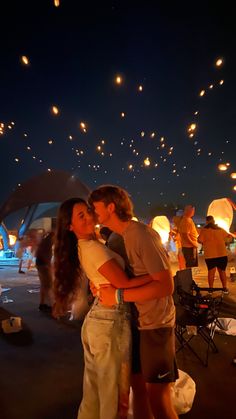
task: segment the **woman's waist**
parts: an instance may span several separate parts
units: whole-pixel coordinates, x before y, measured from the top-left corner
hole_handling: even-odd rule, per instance
[[[130,313],[130,304],[128,303],[122,303],[110,306],[105,305],[100,302],[98,297],[95,297],[93,304],[91,308],[90,312],[93,311],[119,312],[120,313]]]

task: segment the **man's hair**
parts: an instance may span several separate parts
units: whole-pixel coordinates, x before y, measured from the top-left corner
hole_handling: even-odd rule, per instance
[[[210,215],[206,217],[206,222],[216,223],[215,222],[214,217]]]
[[[95,202],[103,202],[106,206],[113,202],[115,206],[115,212],[119,219],[123,221],[128,221],[132,219],[133,215],[133,206],[132,202],[129,197],[127,192],[123,189],[119,187],[111,185],[102,185],[91,193],[88,200],[88,201],[91,206]]]

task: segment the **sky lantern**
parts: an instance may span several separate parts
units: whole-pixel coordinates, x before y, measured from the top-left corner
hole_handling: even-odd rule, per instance
[[[210,215],[214,217],[216,224],[218,224],[220,228],[221,227],[228,232],[232,223],[233,217],[233,208],[231,202],[228,198],[220,198],[222,199],[217,199],[212,201],[208,208],[207,215]]]
[[[204,89],[200,91],[199,96],[201,96],[201,97],[205,95],[205,90]]]
[[[121,112],[121,117],[124,118],[125,117],[125,113],[123,112]]]
[[[60,0],[54,0],[54,5],[55,7],[59,7],[60,5]]]
[[[215,67],[220,67],[223,63],[223,59],[222,58],[218,58],[216,61],[215,65],[217,66]]]
[[[219,164],[218,167],[219,170],[223,172],[226,171],[227,171],[228,167],[226,164]]]
[[[117,75],[115,79],[115,83],[118,85],[121,85],[123,81],[121,76],[119,75]]]
[[[151,162],[150,163],[149,157],[146,157],[144,160],[144,164],[146,167],[150,166]]]
[[[80,127],[85,134],[87,131],[87,127],[85,122],[80,122]]]
[[[157,216],[155,217],[154,217],[150,224],[153,229],[158,232],[161,238],[162,243],[165,244],[168,242],[170,229],[170,223],[167,217],[165,216]]]
[[[58,115],[59,114],[59,110],[57,106],[53,105],[51,109],[51,110],[54,115]]]
[[[234,172],[230,174],[230,176],[232,179],[236,179],[236,172]]]
[[[141,93],[143,90],[143,86],[141,85],[139,85],[138,89]]]
[[[233,185],[233,190],[236,191],[236,184],[234,187]]]
[[[29,61],[28,57],[23,55],[22,57],[21,55],[21,62],[25,65],[29,65]]]

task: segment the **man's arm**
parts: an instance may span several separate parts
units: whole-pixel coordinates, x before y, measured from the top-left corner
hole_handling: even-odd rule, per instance
[[[145,275],[130,279],[117,263],[115,259],[110,259],[101,266],[98,270],[98,272],[102,275],[116,288],[125,288],[138,287],[138,286],[146,284],[153,280],[153,278],[149,275]]]
[[[163,270],[150,276],[153,280],[149,283],[145,285],[138,286],[134,288],[128,289],[124,289],[123,298],[125,302],[142,302],[150,300],[162,298],[173,294],[174,289],[174,285],[172,275],[169,270]],[[109,286],[102,286],[100,289],[100,301],[105,305],[113,305],[117,303],[115,294],[116,288]]]

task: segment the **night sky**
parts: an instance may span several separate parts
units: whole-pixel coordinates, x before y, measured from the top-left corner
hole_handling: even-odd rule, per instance
[[[127,189],[134,202],[137,215],[148,218],[158,210],[179,207],[191,203],[195,205],[197,214],[205,216],[208,206],[213,199],[227,197],[235,201],[236,192],[233,188],[236,182],[230,175],[236,171],[235,125],[236,121],[236,34],[235,16],[229,1],[218,6],[213,2],[189,2],[139,1],[89,1],[61,0],[59,7],[55,7],[53,0],[31,1],[2,1],[0,8],[1,21],[0,30],[1,47],[0,84],[0,123],[4,124],[0,137],[1,179],[0,204],[24,181],[47,170],[60,169],[71,172],[92,189],[101,184],[110,183],[119,185]],[[218,165],[227,163],[226,171],[220,171]],[[55,105],[59,111],[56,116],[51,109]],[[22,63],[22,56],[27,57],[29,64]],[[191,131],[187,131],[191,124],[197,124]],[[222,59],[222,65],[216,65],[217,59]],[[118,75],[122,83],[116,82]]]

